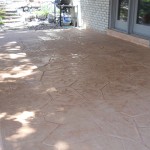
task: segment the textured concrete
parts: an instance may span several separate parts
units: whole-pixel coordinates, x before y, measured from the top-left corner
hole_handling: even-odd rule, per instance
[[[144,46],[145,47],[150,48],[150,39],[146,39],[145,37],[145,39],[142,37],[136,35],[135,37],[135,35],[131,35],[117,31],[116,30],[108,29],[107,31],[107,35],[111,36],[124,40],[134,43],[138,45]]]
[[[68,30],[30,31],[16,31],[0,33],[0,150],[150,150],[150,49],[142,47],[105,35],[91,31],[87,31],[75,29]]]

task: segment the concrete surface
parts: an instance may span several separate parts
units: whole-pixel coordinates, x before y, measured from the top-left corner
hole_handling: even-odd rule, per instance
[[[143,37],[141,36],[128,34],[121,32],[120,32],[116,30],[114,30],[108,29],[107,31],[107,35],[115,37],[120,39],[125,40],[129,42],[135,43],[135,44],[149,48],[150,48],[150,39],[148,38]]]
[[[142,47],[89,30],[70,29],[66,30],[32,31],[16,31],[0,33],[0,125],[0,150],[150,150],[150,49]]]

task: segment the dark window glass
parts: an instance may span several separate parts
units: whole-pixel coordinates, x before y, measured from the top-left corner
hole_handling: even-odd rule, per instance
[[[118,13],[118,20],[121,20],[127,22],[128,18],[128,12],[129,4],[129,0],[119,0],[119,4]]]
[[[138,6],[137,19],[137,23],[139,24],[150,25],[150,0],[139,0],[138,2]]]

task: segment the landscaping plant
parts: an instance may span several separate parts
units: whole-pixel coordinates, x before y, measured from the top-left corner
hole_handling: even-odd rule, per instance
[[[5,13],[3,9],[0,9],[0,25],[4,24],[3,23],[3,20],[5,16]]]

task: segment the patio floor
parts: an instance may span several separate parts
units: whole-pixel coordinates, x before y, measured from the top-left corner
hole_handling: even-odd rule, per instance
[[[0,125],[0,150],[150,150],[150,49],[139,46],[96,32],[90,30],[69,29],[65,30],[33,31],[9,31],[5,33],[0,33]]]

